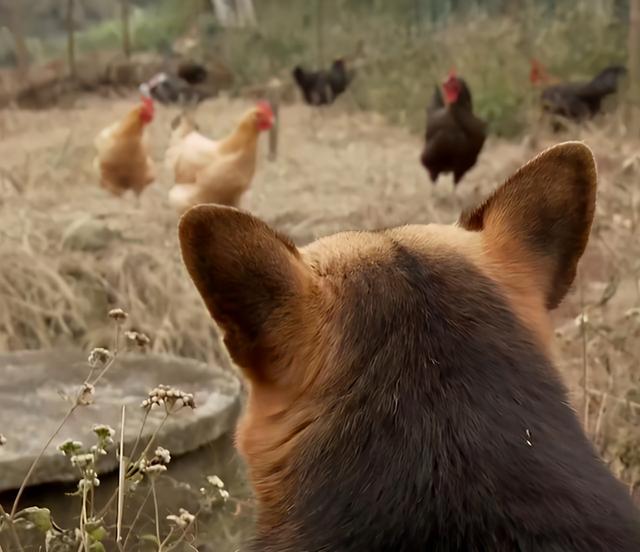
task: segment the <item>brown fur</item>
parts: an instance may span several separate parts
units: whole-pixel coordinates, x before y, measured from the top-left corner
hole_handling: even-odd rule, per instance
[[[184,261],[211,314],[223,331],[227,348],[250,382],[248,406],[238,429],[238,447],[246,459],[258,503],[256,537],[249,550],[284,551],[537,550],[550,551],[615,550],[630,552],[640,547],[640,533],[632,520],[636,515],[625,492],[601,464],[582,431],[549,358],[551,328],[548,311],[558,305],[571,284],[588,237],[595,204],[596,174],[592,155],[584,145],[569,142],[546,151],[517,172],[479,208],[462,216],[458,226],[408,226],[380,232],[348,232],[324,238],[299,250],[289,240],[250,215],[230,208],[201,205],[182,216],[179,231]],[[536,445],[527,447],[529,431]]]

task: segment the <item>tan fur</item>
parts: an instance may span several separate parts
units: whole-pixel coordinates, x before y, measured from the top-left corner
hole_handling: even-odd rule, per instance
[[[140,117],[141,107],[136,107],[121,121],[117,122],[106,128],[96,137],[95,144],[98,153],[94,161],[94,167],[100,174],[101,180],[100,185],[118,197],[128,190],[132,190],[138,196],[155,178],[154,164],[148,154],[143,124]]]
[[[214,203],[224,205],[237,206],[241,197],[249,187],[255,173],[258,138],[259,134],[258,121],[259,111],[255,107],[245,114],[232,134],[217,143],[194,130],[189,131],[183,124],[177,127],[172,138],[172,144],[167,152],[166,166],[173,171],[176,184],[169,192],[170,201],[180,213],[194,205],[202,203]]]
[[[233,209],[204,205],[194,208],[182,217],[179,232],[184,261],[210,312],[223,331],[229,352],[251,383],[248,406],[238,427],[237,445],[247,461],[251,480],[259,505],[259,525],[266,530],[286,518],[290,485],[293,478],[291,463],[287,461],[294,446],[311,427],[323,427],[318,415],[325,401],[324,391],[330,389],[346,359],[337,357],[334,345],[339,340],[337,316],[344,304],[343,281],[356,277],[363,266],[387,265],[392,259],[392,244],[396,244],[428,263],[437,263],[439,259],[462,258],[495,284],[542,350],[548,352],[551,344],[550,313],[568,289],[587,241],[595,204],[596,175],[593,157],[586,146],[571,142],[548,150],[521,169],[477,210],[464,215],[457,226],[406,226],[378,233],[348,232],[327,237],[298,250],[291,242],[252,216]]]

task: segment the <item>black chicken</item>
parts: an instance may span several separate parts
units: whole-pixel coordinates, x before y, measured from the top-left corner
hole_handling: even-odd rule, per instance
[[[177,68],[177,76],[191,85],[196,85],[205,82],[208,76],[208,72],[205,66],[192,61],[182,61]]]
[[[302,92],[305,102],[309,105],[317,106],[332,104],[338,96],[344,92],[348,87],[354,76],[354,72],[347,70],[345,61],[340,57],[332,62],[332,64],[328,70],[308,71],[300,66],[296,66],[293,70],[292,74],[295,81]]]
[[[454,183],[458,184],[466,172],[474,166],[486,138],[486,123],[474,115],[470,90],[464,80],[451,73],[441,87],[436,88],[427,112],[426,142],[421,157],[422,164],[429,173],[432,182],[436,182],[440,173],[454,173]]]
[[[592,117],[600,112],[604,98],[617,92],[620,78],[628,72],[624,66],[614,65],[604,69],[590,81],[559,84],[544,88],[541,95],[543,108],[546,112],[557,115],[579,122]]]

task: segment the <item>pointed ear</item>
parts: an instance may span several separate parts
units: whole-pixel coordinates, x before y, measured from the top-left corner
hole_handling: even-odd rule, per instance
[[[294,311],[312,275],[300,258],[298,251],[292,242],[255,217],[232,208],[214,205],[198,205],[184,214],[179,223],[179,238],[184,262],[211,315],[224,332],[225,343],[234,361],[243,368],[255,367],[255,358],[265,341],[265,335],[276,322],[287,319],[287,313]]]
[[[550,148],[522,167],[510,178],[481,206],[462,215],[459,224],[468,230],[485,232],[487,247],[502,250],[502,257],[511,262],[524,264],[530,273],[540,280],[545,295],[547,308],[552,310],[561,302],[575,278],[578,262],[583,253],[587,243],[595,208],[597,177],[594,157],[587,146],[578,142],[568,142]]]

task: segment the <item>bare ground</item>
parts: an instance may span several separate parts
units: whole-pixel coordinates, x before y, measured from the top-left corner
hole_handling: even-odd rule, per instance
[[[454,193],[450,179],[432,187],[418,160],[422,140],[386,123],[376,114],[357,112],[347,104],[316,113],[300,105],[283,106],[281,114],[282,129],[278,161],[267,161],[263,142],[256,179],[244,206],[288,234],[299,244],[344,229],[371,229],[410,223],[453,222],[461,209],[483,197],[521,164],[554,141],[571,138],[585,140],[594,150],[599,163],[600,184],[596,223],[576,288],[554,316],[558,331],[558,365],[571,389],[580,415],[584,415],[585,380],[589,431],[616,472],[631,485],[640,478],[640,444],[638,434],[640,391],[640,243],[639,141],[628,138],[621,115],[559,138],[537,131],[516,143],[490,138],[478,164]],[[171,179],[160,163],[168,141],[170,121],[178,111],[161,107],[150,132],[152,154],[158,163],[159,179],[137,202],[131,197],[116,200],[99,188],[91,167],[94,137],[100,129],[125,113],[136,98],[104,99],[83,96],[72,109],[31,112],[5,110],[0,113],[0,351],[72,343],[84,346],[102,344],[108,337],[103,313],[112,306],[121,306],[130,312],[132,325],[153,337],[154,350],[219,360],[216,334],[181,264],[175,230],[177,218],[166,200]],[[204,133],[220,137],[230,130],[248,103],[221,99],[200,106],[197,117]],[[579,316],[584,310],[586,323],[581,326]]]

